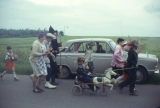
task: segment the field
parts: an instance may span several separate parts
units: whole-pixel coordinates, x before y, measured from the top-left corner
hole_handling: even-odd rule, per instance
[[[0,72],[3,72],[5,68],[5,64],[4,57],[6,53],[6,46],[8,45],[12,46],[13,50],[13,53],[17,54],[19,56],[19,60],[15,62],[16,73],[17,72],[19,74],[30,74],[32,73],[32,69],[29,62],[28,57],[29,59],[30,48],[33,42],[33,41],[37,39],[36,37],[32,37],[30,38],[0,38]],[[141,44],[146,43],[146,45],[142,51],[142,53],[146,53],[146,50],[149,53],[156,55],[159,59],[159,68],[160,66],[160,47],[159,43],[160,41],[160,37],[132,37],[132,39],[137,39],[141,41]],[[67,40],[81,38],[110,38],[116,41],[118,37],[110,37],[94,36],[62,36],[61,41],[62,39],[62,46],[64,45]],[[157,80],[160,82],[160,74],[156,74],[152,76],[147,80],[152,83],[157,83]],[[128,37],[122,37],[126,40],[128,40]],[[58,37],[58,42],[60,42],[60,37]],[[157,79],[156,81],[153,80]]]

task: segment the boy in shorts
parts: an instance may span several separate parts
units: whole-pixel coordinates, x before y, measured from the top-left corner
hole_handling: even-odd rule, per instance
[[[6,55],[5,56],[6,65],[6,69],[0,76],[2,78],[2,80],[5,74],[6,73],[7,73],[9,69],[12,69],[13,74],[15,82],[16,81],[20,80],[19,79],[16,75],[15,69],[14,66],[14,62],[12,60],[14,59],[13,55],[12,48],[11,46],[7,46],[7,51],[8,51]]]

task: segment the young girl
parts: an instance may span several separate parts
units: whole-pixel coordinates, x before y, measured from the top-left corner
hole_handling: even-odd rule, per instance
[[[16,76],[16,74],[14,66],[14,62],[12,60],[14,59],[12,50],[11,46],[7,46],[7,51],[8,51],[5,57],[6,65],[6,70],[2,73],[0,77],[3,79],[4,76],[6,72],[8,72],[9,69],[12,69],[13,74],[15,82],[16,81],[20,79]]]

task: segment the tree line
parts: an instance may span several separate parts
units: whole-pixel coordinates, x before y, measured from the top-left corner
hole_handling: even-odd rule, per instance
[[[28,29],[17,29],[19,30],[15,29],[0,29],[0,38],[4,38],[15,37],[25,37],[23,38],[30,37],[37,37],[37,36],[39,32],[43,32],[48,33],[48,31],[46,29],[42,30],[40,28],[37,30],[35,30],[27,28]],[[64,36],[64,32],[62,31],[57,31],[57,36]]]

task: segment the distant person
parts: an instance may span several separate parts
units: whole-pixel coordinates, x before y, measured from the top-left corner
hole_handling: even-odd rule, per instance
[[[117,39],[117,44],[115,49],[114,52],[111,64],[113,70],[121,69],[117,71],[114,71],[119,74],[121,76],[123,73],[122,69],[124,66],[123,54],[121,53],[123,53],[122,48],[124,41],[124,39],[120,38]]]
[[[39,33],[38,35],[38,39],[33,42],[30,55],[29,60],[31,65],[33,69],[33,73],[34,75],[32,79],[34,80],[32,80],[33,82],[33,92],[38,93],[44,92],[43,91],[40,86],[41,86],[41,83],[45,78],[47,74],[47,68],[45,63],[44,56],[46,56],[48,53],[48,51],[47,51],[45,46],[41,43],[43,42],[45,38],[45,34],[43,33]]]
[[[96,53],[107,53],[105,52],[107,51],[103,50],[102,45],[98,45],[98,47]]]
[[[6,70],[2,73],[0,77],[3,79],[4,75],[8,72],[9,69],[12,69],[13,74],[15,82],[16,81],[20,79],[16,76],[16,74],[14,64],[13,58],[14,59],[13,55],[12,48],[11,46],[7,46],[7,51],[8,51],[6,55],[5,56],[6,66]]]

